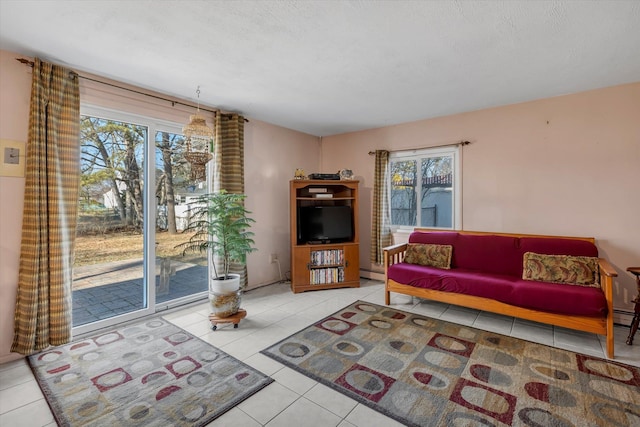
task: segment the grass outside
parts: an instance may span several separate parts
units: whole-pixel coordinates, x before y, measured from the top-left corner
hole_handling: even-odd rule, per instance
[[[121,231],[94,235],[78,235],[75,244],[75,267],[128,259],[143,258],[143,236],[140,232],[128,231]],[[207,266],[205,253],[189,252],[183,256],[181,250],[174,248],[179,244],[187,241],[192,234],[184,233],[170,234],[166,232],[156,231],[156,257],[170,258],[178,261]]]

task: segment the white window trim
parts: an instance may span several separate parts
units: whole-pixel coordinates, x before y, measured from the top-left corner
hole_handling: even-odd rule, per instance
[[[442,230],[449,230],[453,229],[457,230],[462,229],[462,150],[460,145],[453,146],[429,148],[414,150],[407,150],[391,152],[389,156],[389,162],[406,159],[415,159],[421,157],[433,157],[449,155],[453,158],[454,177],[453,188],[454,195],[453,202],[453,228],[442,228]],[[408,234],[412,232],[417,228],[424,228],[419,226],[392,225],[390,227],[392,233]],[[390,176],[387,176],[386,183],[389,189],[390,195]],[[391,218],[391,206],[389,202],[389,218]]]

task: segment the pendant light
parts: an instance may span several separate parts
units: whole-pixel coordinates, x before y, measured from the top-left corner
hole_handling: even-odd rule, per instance
[[[183,133],[185,137],[185,141],[186,149],[184,157],[191,165],[191,179],[195,181],[204,181],[206,178],[206,170],[205,165],[214,157],[210,152],[213,148],[214,131],[207,126],[205,118],[199,114],[200,112],[199,108],[200,86],[198,86],[196,91],[198,99],[197,110],[196,114],[190,116],[190,120],[188,124],[183,127]]]

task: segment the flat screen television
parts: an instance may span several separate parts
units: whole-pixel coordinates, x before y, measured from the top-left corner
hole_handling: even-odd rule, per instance
[[[347,206],[304,206],[298,208],[298,243],[337,243],[353,240],[353,223],[351,207]]]

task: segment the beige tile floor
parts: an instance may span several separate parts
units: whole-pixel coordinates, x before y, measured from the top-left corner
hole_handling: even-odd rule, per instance
[[[248,317],[242,321],[238,330],[228,325],[220,325],[215,333],[209,328],[207,303],[203,302],[173,311],[163,316],[168,320],[196,335],[275,379],[274,383],[245,401],[210,424],[210,426],[266,426],[271,427],[299,425],[324,427],[329,426],[352,427],[398,426],[398,423],[349,398],[342,395],[260,354],[259,351],[358,299],[384,305],[383,283],[363,279],[360,288],[351,288],[293,294],[286,283],[272,285],[247,292],[243,298],[243,306],[248,312]],[[604,339],[598,336],[439,303],[423,301],[403,295],[393,294],[392,305],[396,308],[525,339],[604,358]],[[0,426],[14,427],[55,426],[55,421],[26,362],[21,360],[0,365]],[[632,347],[625,344],[628,328],[616,325],[616,361],[640,367],[640,335]]]

